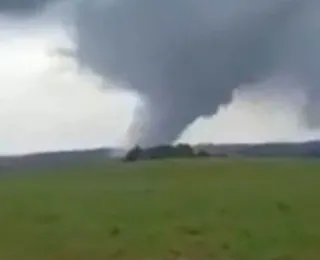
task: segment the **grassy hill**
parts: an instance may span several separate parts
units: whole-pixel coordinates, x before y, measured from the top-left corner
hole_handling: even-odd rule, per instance
[[[111,162],[104,164],[41,171],[20,175],[5,175],[0,178],[0,260],[67,260],[143,259],[147,260],[168,259],[203,260],[208,259],[235,260],[303,260],[320,259],[320,161],[312,160],[230,160],[198,159],[128,163]]]

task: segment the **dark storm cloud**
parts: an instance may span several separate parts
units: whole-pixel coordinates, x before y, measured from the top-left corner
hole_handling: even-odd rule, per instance
[[[303,82],[307,91],[311,97],[317,99],[320,95],[318,85],[319,80],[320,56],[319,18],[320,4],[319,0],[104,0],[83,0],[77,3],[76,30],[77,57],[80,63],[106,78],[127,82],[133,90],[137,91],[148,99],[151,118],[141,142],[146,145],[173,141],[181,131],[199,115],[213,114],[219,105],[229,101],[233,90],[242,84],[259,82],[275,74],[288,73]],[[46,1],[31,1],[29,6],[26,1],[9,0],[0,4],[0,8],[8,10],[19,9],[29,11],[34,7],[41,7]],[[311,121],[318,121],[317,116],[309,112]]]
[[[43,9],[48,3],[57,1],[59,0],[0,0],[0,11],[7,14],[14,15],[31,15],[37,12],[39,12],[43,10]]]
[[[146,96],[151,104],[152,117],[147,132],[142,141],[147,145],[174,140],[187,124],[200,115],[213,113],[220,104],[228,101],[233,90],[241,84],[260,81],[281,69],[305,73],[303,69],[308,70],[309,60],[304,53],[305,44],[293,46],[292,42],[299,38],[308,25],[302,20],[297,23],[297,19],[306,19],[306,8],[320,9],[317,1],[282,0],[160,0],[131,0],[97,1],[83,2],[79,10],[77,23],[78,35],[77,39],[79,60],[96,72],[110,78],[129,82],[132,88]],[[306,64],[302,65],[298,61],[299,55],[305,59]]]

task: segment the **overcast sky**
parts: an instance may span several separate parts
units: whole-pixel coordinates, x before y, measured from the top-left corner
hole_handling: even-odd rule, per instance
[[[83,149],[105,146],[127,147],[136,141],[135,135],[127,134],[133,121],[145,113],[136,113],[138,107],[143,107],[144,100],[136,93],[120,90],[126,82],[112,82],[79,65],[73,56],[63,55],[76,51],[73,28],[69,22],[74,18],[69,5],[57,5],[46,9],[38,15],[24,16],[0,15],[0,154],[20,154],[53,150]],[[182,142],[197,143],[202,142],[229,143],[289,141],[299,141],[317,139],[320,135],[317,127],[310,128],[305,108],[310,106],[310,96],[306,95],[306,86],[290,79],[290,75],[281,72],[276,76],[251,84],[232,86],[233,94],[229,102],[219,105],[217,111],[206,117],[199,117],[183,131],[177,141]],[[146,62],[152,57],[143,56],[145,48],[140,46],[140,55],[136,54],[132,45],[128,43],[128,52],[119,65],[116,58],[114,66],[124,66],[134,70],[133,77],[137,75],[138,82],[149,83],[144,76],[149,66],[140,66],[134,61],[146,58]],[[178,69],[181,81],[193,86],[193,73],[186,75],[186,71]],[[318,44],[313,50],[309,44],[311,51],[307,56],[303,50],[298,58],[303,58],[306,63],[313,57],[317,61],[316,51]],[[212,74],[206,66],[197,71],[201,83],[202,71],[207,76]],[[88,53],[96,55],[94,41],[87,46]],[[167,105],[163,99],[156,99],[158,105],[156,109],[165,108]],[[212,93],[212,103],[214,108],[219,103],[216,96]],[[195,105],[187,100],[188,110],[197,110]],[[97,55],[96,65],[105,62]],[[157,72],[158,65],[150,68],[150,72]],[[211,96],[206,94],[206,103],[210,104]],[[126,39],[127,28],[123,28],[122,35]],[[191,89],[191,98],[198,92]],[[314,31],[311,27],[310,35],[317,36]],[[96,22],[104,17],[102,11]],[[85,36],[82,41],[82,45],[86,43]],[[180,92],[174,92],[177,99]],[[177,87],[183,91],[184,85]],[[62,49],[69,50],[65,52],[58,52]],[[174,9],[170,15],[175,17]],[[103,47],[104,42],[96,44]],[[126,65],[127,57],[131,63]],[[112,31],[116,37],[118,31]],[[318,104],[317,99],[311,104]],[[165,129],[158,129],[160,134]],[[171,84],[165,86],[170,90]],[[122,49],[117,49],[122,55]],[[210,57],[215,57],[214,51]],[[150,73],[147,78],[154,76]],[[188,1],[195,4],[197,1]],[[202,97],[197,100],[201,103]],[[154,7],[148,6],[154,11]],[[301,31],[305,31],[303,26]]]
[[[25,153],[49,150],[87,148],[105,146],[120,146],[127,145],[126,132],[132,120],[133,112],[138,100],[134,94],[116,91],[109,83],[103,83],[101,79],[88,71],[79,69],[73,58],[59,56],[55,49],[61,47],[73,47],[62,28],[54,24],[41,24],[35,21],[30,21],[29,24],[3,20],[0,25],[0,154],[8,154]]]

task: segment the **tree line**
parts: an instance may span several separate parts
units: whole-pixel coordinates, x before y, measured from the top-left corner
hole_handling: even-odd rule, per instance
[[[124,159],[126,161],[149,160],[155,159],[178,158],[204,157],[210,156],[210,154],[205,151],[195,151],[190,145],[184,144],[177,145],[162,145],[144,149],[140,146],[136,146],[127,152]]]

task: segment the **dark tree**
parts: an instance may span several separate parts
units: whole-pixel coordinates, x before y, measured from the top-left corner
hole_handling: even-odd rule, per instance
[[[175,147],[176,153],[178,157],[193,157],[195,154],[193,149],[190,145],[186,144],[179,144],[179,145]]]
[[[211,156],[210,153],[206,152],[208,151],[202,150],[198,152],[197,155],[199,157],[210,157]]]
[[[139,160],[139,159],[141,156],[143,152],[143,151],[140,146],[135,146],[133,149],[129,150],[124,159],[126,161],[135,161]]]

